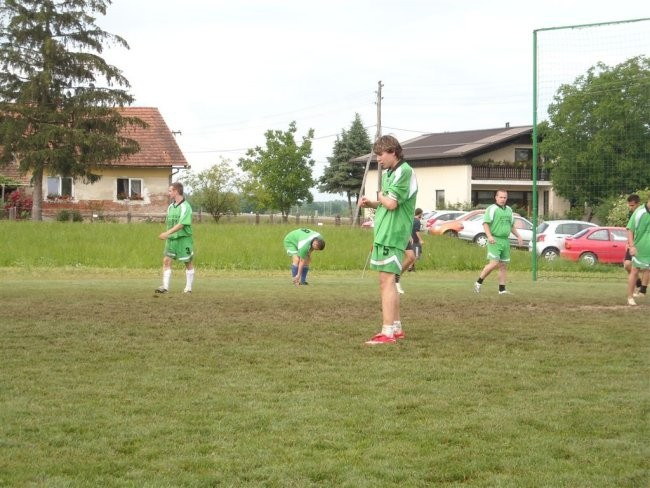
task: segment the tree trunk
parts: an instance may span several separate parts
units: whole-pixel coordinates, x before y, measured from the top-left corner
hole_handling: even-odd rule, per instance
[[[33,192],[32,215],[32,220],[37,221],[42,221],[42,213],[43,191],[43,168],[38,168],[33,172],[32,176]]]

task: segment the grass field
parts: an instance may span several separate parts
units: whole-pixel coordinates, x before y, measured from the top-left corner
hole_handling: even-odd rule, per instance
[[[495,276],[490,277],[477,297],[471,289],[485,252],[456,241],[431,241],[422,269],[404,277],[403,321],[407,338],[394,345],[369,347],[363,344],[381,326],[376,272],[362,272],[369,241],[363,231],[345,236],[327,228],[328,248],[316,256],[308,287],[291,287],[284,255],[273,246],[254,266],[198,264],[194,294],[182,295],[183,273],[175,267],[171,294],[156,297],[152,291],[160,283],[160,242],[138,244],[155,255],[150,264],[126,265],[129,256],[149,259],[129,250],[128,240],[157,235],[155,226],[115,227],[101,227],[97,244],[87,235],[92,225],[41,227],[45,232],[0,224],[0,230],[14,232],[16,241],[24,240],[22,254],[9,251],[23,263],[1,267],[0,368],[0,486],[23,487],[417,487],[446,486],[501,487],[650,487],[650,366],[649,301],[635,308],[625,306],[624,273],[615,268],[585,270],[560,264],[533,283],[523,261],[528,253],[517,253],[509,283],[512,296],[497,296]],[[262,253],[265,246],[252,250],[240,231],[215,226],[215,237],[203,238],[203,257],[211,238],[236,243],[252,257]],[[54,236],[60,241],[87,239],[69,259],[46,244]],[[465,256],[465,270],[431,264],[453,262],[452,255]],[[357,269],[329,262],[339,253]],[[38,266],[32,246],[40,246],[45,257]],[[285,229],[259,230],[263,240]],[[112,231],[119,246],[102,245]],[[222,255],[238,258],[241,254],[224,247]],[[348,243],[347,255],[335,243]],[[361,243],[350,245],[350,236],[359,238]]]

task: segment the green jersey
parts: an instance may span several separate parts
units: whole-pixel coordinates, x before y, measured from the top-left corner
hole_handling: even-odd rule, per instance
[[[303,259],[306,258],[311,249],[311,244],[314,239],[322,236],[318,232],[305,228],[301,228],[293,231],[286,235],[284,239],[284,246],[288,253],[292,255],[296,254]]]
[[[643,262],[650,262],[650,214],[645,204],[637,208],[629,220],[626,228],[634,233],[634,245],[636,248],[637,253],[636,257]]]
[[[483,222],[488,224],[493,237],[498,238],[508,238],[514,223],[514,216],[511,207],[507,206],[501,207],[497,204],[493,204],[487,208],[485,212]]]
[[[167,211],[166,226],[167,231],[179,223],[183,223],[183,228],[169,236],[169,239],[175,239],[183,237],[192,237],[192,231],[191,223],[192,215],[192,209],[189,203],[184,198],[180,203],[172,202],[169,206]]]
[[[392,247],[405,250],[411,235],[418,188],[415,174],[408,162],[401,162],[394,168],[385,172],[382,177],[382,194],[397,201],[397,209],[389,210],[380,204],[376,209],[374,231],[374,242],[385,247]]]

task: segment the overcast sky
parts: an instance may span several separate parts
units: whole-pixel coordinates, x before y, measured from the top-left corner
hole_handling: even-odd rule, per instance
[[[648,0],[620,0],[614,3],[589,0],[543,0],[532,2],[517,0],[391,0],[114,0],[105,17],[99,17],[96,22],[102,29],[125,38],[131,49],[108,49],[103,57],[122,70],[136,99],[134,105],[158,107],[171,130],[183,132],[176,138],[194,172],[203,170],[225,158],[235,164],[248,148],[265,144],[264,132],[269,129],[287,130],[290,122],[296,120],[299,140],[312,127],[315,131],[313,150],[316,178],[322,174],[337,134],[348,128],[358,112],[372,140],[377,132],[376,93],[379,81],[383,82],[381,109],[382,132],[394,134],[403,141],[423,133],[491,128],[532,124],[532,70],[533,30],[544,28],[650,17]],[[313,192],[316,200],[340,198]]]

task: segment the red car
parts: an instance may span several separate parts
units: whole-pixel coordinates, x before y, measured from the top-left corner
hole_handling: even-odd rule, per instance
[[[623,227],[589,227],[572,236],[565,237],[564,248],[561,252],[562,257],[568,259],[581,262],[588,265],[593,265],[597,263],[613,263],[622,264],[624,260],[627,243],[627,230]]]

